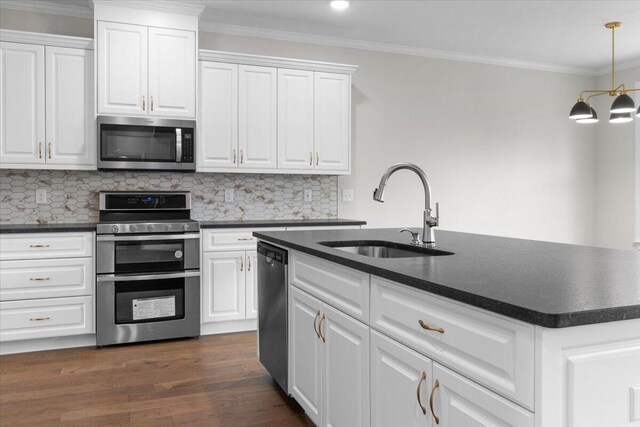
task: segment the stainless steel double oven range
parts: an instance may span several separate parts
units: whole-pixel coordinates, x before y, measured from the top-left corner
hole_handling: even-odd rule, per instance
[[[190,192],[123,193],[119,192],[102,192],[100,196],[100,221],[97,227],[97,261],[96,302],[97,346],[184,337],[195,337],[200,335],[200,239],[199,223],[190,219]]]

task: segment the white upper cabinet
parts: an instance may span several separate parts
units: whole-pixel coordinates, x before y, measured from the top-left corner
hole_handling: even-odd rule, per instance
[[[107,0],[94,0],[94,19],[96,35],[98,115],[135,116],[148,116],[168,118],[196,119],[196,76],[198,16],[205,6],[175,4],[166,12],[147,2],[115,2]]]
[[[100,21],[97,25],[97,62],[98,114],[127,115],[143,116],[147,115],[148,107],[147,86],[148,28],[144,26]]]
[[[274,169],[277,164],[277,123],[276,119],[277,107],[277,69],[268,67],[240,65],[239,70],[239,99],[238,124],[240,167],[245,168]]]
[[[198,170],[209,170],[217,168],[233,168],[237,166],[238,123],[238,65],[232,64],[209,62],[200,62],[200,98],[198,132],[197,163]]]
[[[194,31],[188,31],[150,27],[148,34],[148,76],[149,114],[153,116],[178,117],[195,118],[195,69],[196,65],[195,50],[195,35]]]
[[[15,40],[20,42],[0,42],[0,168],[27,169],[96,169],[94,114],[93,116],[93,52],[90,48],[90,39],[85,39],[1,30],[0,35],[4,39]]]
[[[45,163],[44,149],[45,127],[45,75],[44,46],[3,42],[0,45],[0,82],[1,86],[0,101],[0,165],[4,167],[29,164],[41,165]]]
[[[316,72],[314,76],[314,124],[315,168],[327,170],[349,170],[350,162],[350,75],[341,74]]]
[[[314,73],[310,71],[283,69],[278,69],[278,167],[283,169],[306,170],[314,169]]]
[[[46,164],[50,164],[94,168],[96,164],[95,139],[95,122],[92,108],[93,102],[93,51],[89,50],[55,47],[46,47]]]

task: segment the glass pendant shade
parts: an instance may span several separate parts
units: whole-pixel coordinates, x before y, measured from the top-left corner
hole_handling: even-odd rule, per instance
[[[629,95],[625,94],[621,94],[616,98],[612,104],[610,112],[613,113],[633,113],[635,110],[635,105],[633,99]]]
[[[632,114],[630,113],[611,113],[609,122],[612,123],[624,123],[629,122],[633,120]]]
[[[596,112],[591,106],[590,108],[592,116],[588,118],[578,119],[576,121],[577,123],[584,124],[595,123],[599,122],[599,120]]]
[[[592,115],[590,106],[586,102],[579,100],[573,107],[570,112],[569,118],[574,120],[590,118]]]

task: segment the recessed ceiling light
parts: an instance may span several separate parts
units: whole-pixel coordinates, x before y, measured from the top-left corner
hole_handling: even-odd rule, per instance
[[[349,1],[343,0],[334,0],[330,2],[330,5],[333,9],[338,10],[344,10],[348,8],[349,6]]]

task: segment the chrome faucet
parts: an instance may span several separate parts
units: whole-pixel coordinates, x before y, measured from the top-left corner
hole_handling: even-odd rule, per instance
[[[412,232],[412,244],[422,246],[435,246],[435,239],[434,228],[439,225],[439,204],[436,202],[436,215],[432,217],[432,211],[430,206],[431,196],[431,190],[425,172],[419,167],[410,163],[399,163],[390,167],[384,174],[381,179],[379,186],[374,190],[373,199],[379,202],[383,202],[384,192],[388,179],[398,170],[406,169],[415,172],[419,177],[423,185],[425,193],[424,225],[421,239]],[[401,232],[405,230],[404,228]]]

